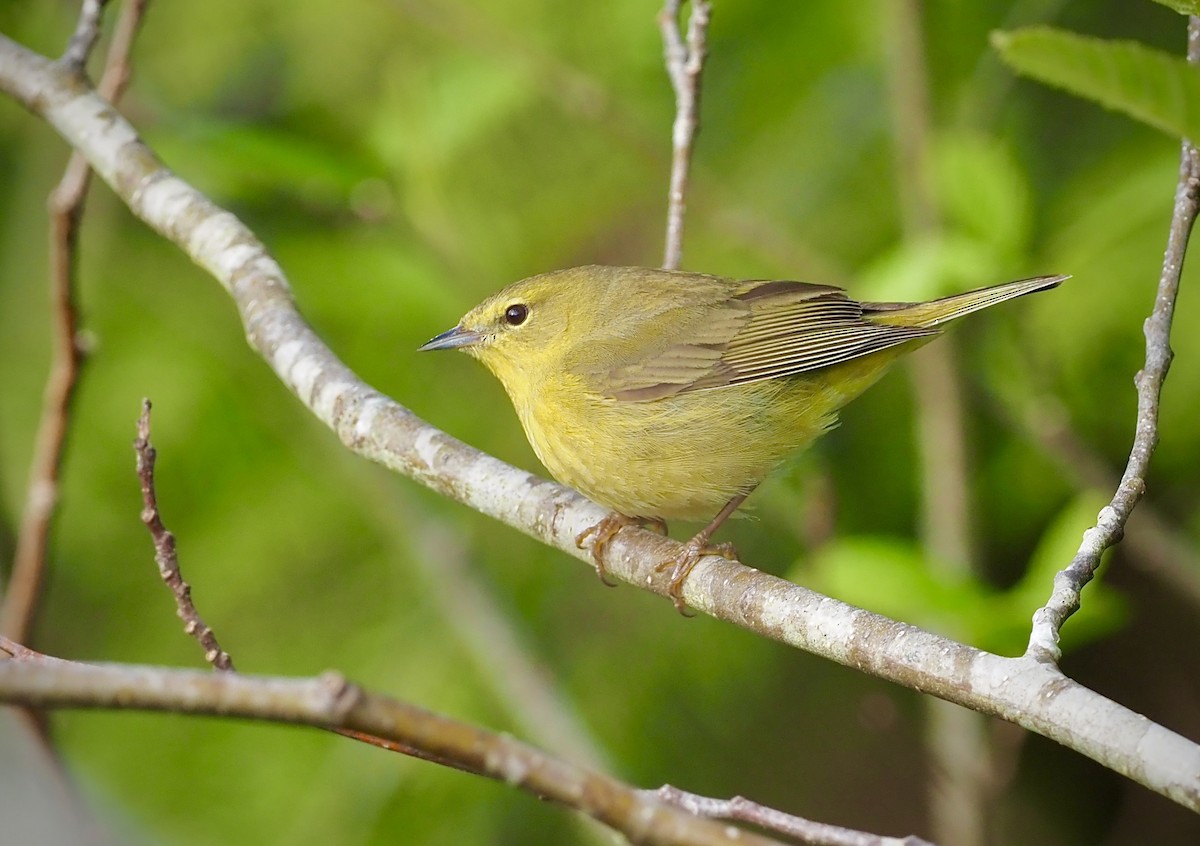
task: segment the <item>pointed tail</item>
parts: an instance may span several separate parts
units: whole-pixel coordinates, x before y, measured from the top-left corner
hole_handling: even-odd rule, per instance
[[[937,328],[952,320],[1014,298],[1056,287],[1070,275],[1049,275],[1020,280],[958,294],[923,303],[862,303],[864,316],[873,322],[893,325],[924,328]]]

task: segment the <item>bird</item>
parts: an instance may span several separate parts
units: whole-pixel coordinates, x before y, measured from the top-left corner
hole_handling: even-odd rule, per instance
[[[589,543],[598,574],[604,579],[603,550],[621,529],[632,524],[666,533],[666,521],[711,521],[685,544],[678,556],[658,566],[671,571],[668,591],[677,608],[684,612],[683,582],[702,557],[713,552],[737,560],[730,544],[711,544],[712,535],[774,469],[836,425],[838,411],[877,381],[895,360],[933,340],[952,320],[1011,299],[1058,286],[1067,275],[1037,276],[923,302],[858,302],[840,287],[792,280],[740,279],[676,270],[590,265],[536,275],[511,284],[474,307],[454,327],[429,340],[420,350],[458,349],[481,361],[504,386],[535,454],[554,478],[614,512],[575,538],[580,549]]]

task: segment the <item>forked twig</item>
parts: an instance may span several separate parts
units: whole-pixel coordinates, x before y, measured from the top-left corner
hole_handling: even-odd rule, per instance
[[[686,41],[680,29],[679,18],[682,0],[666,0],[658,18],[663,39],[666,67],[676,97],[676,112],[672,134],[672,163],[669,187],[667,228],[663,267],[667,269],[677,269],[681,266],[684,215],[693,144],[699,128],[699,106],[702,74],[707,53],[706,35],[711,12],[711,3],[706,0],[693,0],[687,28]]]
[[[1135,377],[1138,405],[1134,440],[1124,473],[1110,503],[1101,510],[1096,525],[1085,532],[1080,546],[1070,564],[1055,576],[1053,590],[1047,604],[1035,612],[1026,655],[1042,662],[1056,663],[1061,656],[1058,640],[1062,625],[1079,608],[1081,591],[1094,576],[1104,552],[1122,539],[1125,526],[1133,510],[1145,494],[1148,466],[1158,441],[1159,403],[1162,389],[1173,355],[1170,345],[1170,331],[1189,237],[1200,206],[1200,153],[1189,139],[1182,141],[1180,169],[1167,243],[1154,306],[1144,325],[1146,344],[1145,364]],[[1187,59],[1193,65],[1200,64],[1200,17],[1189,17]]]

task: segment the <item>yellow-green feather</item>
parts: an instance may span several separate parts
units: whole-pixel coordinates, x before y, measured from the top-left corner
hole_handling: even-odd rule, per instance
[[[738,281],[711,276],[637,268],[584,267],[533,277],[511,286],[470,311],[460,324],[483,339],[464,350],[481,359],[505,386],[537,455],[554,477],[600,503],[629,516],[700,520],[711,518],[732,496],[748,492],[790,455],[804,448],[836,422],[837,411],[873,384],[898,357],[934,338],[946,322],[1005,300],[1058,284],[1062,277],[1041,277],[919,304],[856,303],[837,288],[796,282]],[[529,320],[515,327],[504,324],[505,309],[516,302],[528,306]]]

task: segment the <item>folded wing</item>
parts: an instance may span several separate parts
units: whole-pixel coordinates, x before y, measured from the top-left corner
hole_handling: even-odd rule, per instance
[[[733,296],[715,304],[677,330],[679,341],[644,359],[622,363],[597,376],[595,387],[602,393],[622,401],[649,401],[686,392],[714,389],[768,379],[785,377],[835,365],[912,340],[939,334],[936,328],[877,323],[864,319],[863,305],[849,298],[840,288],[792,281],[744,282]]]

